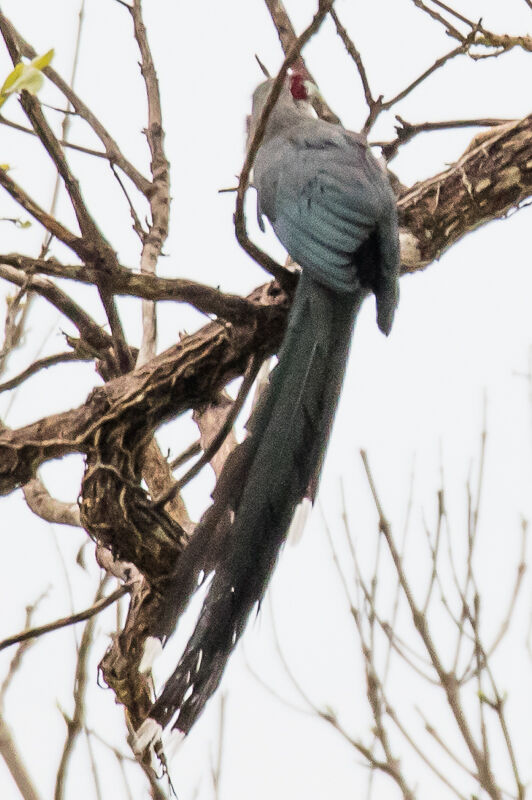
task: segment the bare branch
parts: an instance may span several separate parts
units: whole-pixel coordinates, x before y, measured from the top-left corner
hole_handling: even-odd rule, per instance
[[[0,687],[0,756],[4,761],[20,793],[23,800],[39,800],[39,795],[36,789],[19,752],[9,726],[3,714],[4,699],[13,679],[21,665],[25,655],[34,642],[30,640],[21,642],[10,662],[7,674]],[[29,627],[34,611],[46,593],[42,593],[32,605],[26,608],[26,627]]]
[[[88,355],[83,359],[76,353],[70,351],[49,356],[39,359],[13,378],[0,384],[0,393],[13,389],[20,385],[31,376],[42,370],[61,363],[70,363],[76,361],[87,360],[91,360]]]
[[[256,305],[241,296],[225,294],[209,286],[186,279],[163,278],[154,275],[140,274],[118,264],[107,278],[114,294],[140,297],[150,300],[174,300],[188,303],[203,313],[212,314],[232,322],[252,321],[256,315]],[[84,265],[63,265],[53,259],[37,259],[18,254],[0,255],[0,263],[12,266],[29,273],[43,273],[54,277],[71,279],[89,284],[96,284],[99,276],[98,269]]]
[[[77,328],[81,337],[90,348],[94,348],[95,353],[104,353],[112,344],[112,339],[101,327],[94,322],[90,316],[67,295],[52,282],[44,278],[37,276],[30,277],[20,270],[7,266],[2,266],[0,258],[0,277],[10,282],[35,292],[45,298],[70,320]]]
[[[406,240],[402,240],[402,256],[403,270],[410,271],[409,262],[415,263],[417,268],[430,263],[464,235],[489,219],[500,218],[511,209],[517,207],[532,193],[532,171],[529,166],[532,161],[532,114],[519,122],[502,126],[500,130],[495,129],[478,145],[466,150],[462,157],[448,170],[406,191],[398,200],[401,227],[413,235],[413,253],[406,253]],[[424,219],[428,222],[429,213],[431,218],[429,235],[423,223],[418,228],[418,223]]]
[[[164,136],[159,87],[158,81],[142,17],[141,0],[133,0],[132,14],[135,36],[141,55],[141,72],[145,82],[148,105],[148,123],[146,134],[151,154],[151,162],[152,184],[150,193],[148,198],[152,217],[148,235],[144,238],[141,258],[141,273],[154,275],[157,263],[168,234],[170,198],[169,164],[166,157],[163,144]],[[144,302],[142,307],[143,327],[143,336],[136,366],[140,366],[155,355],[156,347],[156,318],[155,305],[151,302]]]
[[[11,659],[6,676],[0,687],[0,712],[2,710],[6,694],[16,674],[22,663],[24,656],[33,644],[33,640],[22,641]],[[32,604],[26,607],[25,629],[29,628],[35,611],[47,594],[47,590],[44,590]]]
[[[18,789],[23,800],[41,800],[36,788],[33,783],[30,777],[26,767],[19,753],[9,727],[2,714],[0,714],[0,755],[3,759]]]
[[[74,711],[72,717],[68,717],[64,711],[63,716],[67,726],[67,733],[56,777],[54,800],[60,800],[64,797],[68,765],[77,738],[84,728],[85,708],[85,694],[87,682],[87,662],[94,632],[95,617],[93,612],[89,617],[83,617],[89,620],[83,631],[77,655],[77,662],[74,683]],[[99,604],[110,600],[102,601],[101,599],[105,586],[109,579],[107,575],[100,583],[95,598],[96,603],[92,606],[94,610]],[[117,600],[120,595],[116,592],[121,592],[126,587],[122,587],[110,596]]]
[[[455,753],[451,750],[446,742],[438,733],[436,729],[428,720],[420,709],[416,707],[416,710],[422,719],[423,721],[426,732],[432,737],[449,757],[456,764],[468,775],[473,779],[477,781],[477,777],[473,771],[474,770],[469,769],[465,763],[457,757]]]
[[[385,537],[401,587],[409,605],[414,625],[419,634],[446,695],[447,701],[458,728],[477,769],[479,782],[493,800],[499,800],[501,795],[484,753],[479,747],[475,740],[461,702],[458,683],[454,674],[446,671],[441,660],[428,626],[428,622],[416,603],[409,583],[406,577],[399,553],[394,542],[390,526],[384,514],[375,486],[366,453],[361,450],[361,456],[379,518],[379,529]]]
[[[405,739],[420,758],[440,781],[451,790],[453,794],[461,800],[469,800],[466,796],[457,790],[457,789],[441,770],[436,767],[432,760],[428,758],[409,733],[392,707],[386,703],[386,712],[397,728]]]
[[[466,53],[470,43],[470,39],[466,39],[463,43],[439,58],[428,68],[405,88],[389,100],[381,103],[382,110],[388,109],[398,102],[403,99],[432,74],[458,55],[462,55]]]
[[[6,297],[6,314],[4,326],[4,341],[0,353],[0,374],[6,370],[9,356],[22,340],[24,332],[24,324],[26,317],[28,308],[31,304],[32,295],[28,293],[29,279],[25,279],[20,286],[20,288],[14,298]]]
[[[61,241],[77,254],[83,251],[83,240],[72,233],[54,218],[37,205],[27,193],[12,180],[5,170],[0,167],[0,184],[11,196],[17,203],[21,206],[49,232],[53,236]]]
[[[342,25],[335,10],[331,8],[330,14],[335,23],[338,34],[342,40],[347,51],[355,63],[357,68],[362,85],[366,102],[371,111],[376,102],[373,97],[369,84],[365,68],[360,54],[346,30]]]
[[[195,441],[178,456],[171,461],[169,465],[172,470],[176,469],[184,464],[188,461],[193,457],[201,452],[202,448],[200,440]]]
[[[61,501],[51,496],[39,478],[35,477],[23,487],[24,497],[29,508],[38,516],[48,522],[56,524],[64,524],[76,527],[81,527],[79,508],[78,503],[69,503]]]
[[[425,5],[425,3],[421,0],[413,0],[414,4],[415,5],[434,19],[444,26],[448,35],[453,37],[462,42],[464,38],[460,32],[439,14]]]
[[[381,147],[383,155],[387,162],[391,161],[395,156],[400,146],[407,143],[420,133],[440,130],[453,129],[468,127],[494,127],[505,124],[516,122],[516,120],[487,118],[481,119],[439,121],[412,124],[403,119],[400,115],[396,115],[396,120],[400,123],[395,128],[397,132],[397,136],[395,140],[388,142],[372,142],[371,145]]]
[[[14,644],[38,637],[48,633],[79,622],[90,619],[115,602],[130,591],[129,586],[121,586],[107,597],[94,603],[92,606],[80,612],[44,625],[28,630],[7,638],[0,642],[0,651]]]
[[[230,380],[242,373],[252,353],[269,354],[275,351],[282,337],[286,317],[285,296],[267,285],[251,294],[249,299],[253,302],[262,299],[272,305],[257,305],[254,325],[244,324],[225,327],[216,322],[187,337],[134,373],[116,379],[93,391],[86,404],[78,409],[51,416],[18,431],[0,430],[0,490],[9,491],[8,482],[26,483],[40,463],[50,458],[91,448],[91,438],[101,426],[119,424],[119,419],[132,425],[128,438],[128,447],[144,446],[146,436],[168,419],[210,400]],[[202,364],[217,364],[217,370],[202,369]],[[191,385],[186,377],[190,375],[191,365],[194,369],[194,380]],[[20,460],[18,447],[24,450],[25,456]]]
[[[526,51],[532,52],[532,36],[513,36],[496,34],[486,29],[482,24],[482,20],[475,22],[462,15],[440,0],[430,0],[435,4],[453,17],[469,27],[471,33],[465,37],[443,16],[427,6],[420,0],[413,0],[414,4],[434,19],[443,25],[448,35],[463,43],[467,37],[471,39],[473,44],[495,49],[496,53],[488,53],[480,56],[470,52],[470,57],[475,60],[499,55],[516,47],[520,47]]]
[[[104,146],[109,161],[117,165],[127,175],[141,193],[145,195],[150,192],[150,183],[123,155],[119,147],[98,119],[81,100],[68,84],[59,75],[52,67],[46,67],[44,73],[58,88],[70,103],[78,115],[86,121],[94,131]],[[36,52],[22,37],[7,18],[0,11],[0,31],[11,37],[15,42],[22,55],[30,59],[36,57]]]
[[[67,141],[63,138],[58,141],[63,147],[75,150],[78,152],[97,157],[102,158],[107,160],[108,158],[105,152],[96,150]],[[37,133],[33,130],[10,120],[0,114],[0,124],[4,125],[18,131],[37,137]]]

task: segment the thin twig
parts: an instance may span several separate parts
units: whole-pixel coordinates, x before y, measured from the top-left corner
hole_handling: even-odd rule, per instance
[[[445,517],[444,494],[442,488],[437,494],[438,500],[438,512],[434,542],[433,546],[430,539],[430,534],[427,530],[427,536],[428,542],[431,552],[431,558],[432,566],[431,573],[423,607],[423,615],[427,614],[431,599],[433,590],[438,578],[438,557],[440,549],[442,526]]]
[[[376,102],[373,97],[363,62],[359,52],[340,21],[335,10],[331,8],[330,14],[336,26],[337,32],[342,40],[347,51],[355,63],[357,68],[362,85],[367,105],[371,110]]]
[[[146,274],[155,274],[157,262],[167,237],[169,224],[170,196],[169,164],[164,149],[164,134],[159,86],[158,80],[142,16],[141,0],[133,0],[132,13],[135,37],[141,54],[141,72],[145,84],[148,109],[148,122],[146,134],[151,156],[151,165],[152,181],[148,198],[150,206],[151,218],[148,235],[144,238],[141,256],[141,273]],[[137,367],[145,363],[155,355],[156,347],[156,313],[155,304],[150,301],[142,301],[142,340],[136,364]]]
[[[91,360],[89,356],[82,357],[74,352],[64,352],[39,359],[13,378],[0,384],[0,393],[14,388],[20,385],[31,376],[44,369],[47,369],[52,366],[61,363],[66,363],[85,360],[84,361]]]
[[[420,654],[399,637],[393,625],[384,621],[378,612],[372,599],[372,594],[363,578],[355,548],[352,539],[345,509],[345,499],[342,492],[342,521],[345,536],[353,563],[357,585],[362,591],[363,599],[368,605],[371,615],[379,625],[387,639],[388,643],[409,666],[414,671],[422,678],[432,684],[437,685],[437,680],[429,675],[410,658],[407,653],[422,663],[424,667],[430,667],[429,662],[425,661]],[[322,510],[322,520],[335,566],[349,603],[350,614],[358,630],[361,605],[360,601],[356,607],[352,602],[346,579],[342,571],[339,559],[326,518]]]
[[[409,142],[420,133],[451,129],[457,129],[469,127],[493,127],[512,122],[516,120],[487,118],[476,119],[454,120],[417,123],[409,123],[399,115],[395,115],[395,119],[400,123],[395,128],[397,132],[397,136],[394,140],[387,142],[371,142],[372,146],[376,146],[381,147],[383,155],[387,162],[391,161],[397,154],[400,147]]]
[[[445,775],[442,771],[438,769],[431,759],[429,759],[410,734],[392,707],[386,702],[386,712],[404,738],[419,757],[429,768],[438,779],[445,785],[461,800],[469,800],[466,796],[461,793]]]
[[[5,696],[14,678],[22,663],[23,658],[27,651],[31,646],[33,642],[32,641],[21,642],[10,662],[7,673],[0,687],[0,714],[3,707]],[[46,597],[48,590],[44,590],[32,604],[26,607],[26,613],[25,626],[26,630],[30,625],[34,613],[42,600]]]
[[[522,527],[521,548],[520,558],[517,568],[516,577],[508,608],[501,624],[500,628],[493,641],[485,654],[490,658],[501,642],[508,631],[513,617],[516,604],[524,576],[527,568],[526,559],[526,552],[528,533],[528,523],[524,518],[521,523]]]
[[[87,683],[87,661],[94,634],[95,617],[93,613],[84,628],[77,654],[77,660],[73,690],[74,708],[71,718],[63,711],[63,715],[67,728],[67,732],[56,776],[56,781],[54,795],[54,800],[61,800],[64,796],[67,774],[68,763],[73,752],[75,741],[84,728],[85,708],[85,694]],[[106,575],[100,582],[95,598],[96,601],[93,608],[101,602],[100,598],[110,577]]]
[[[35,787],[16,745],[14,738],[8,725],[2,714],[0,712],[0,755],[4,761],[15,784],[21,796],[22,800],[41,800],[36,787]]]
[[[7,265],[3,267],[0,257],[0,277],[18,286],[24,286],[44,297],[72,322],[77,327],[80,336],[96,353],[103,352],[112,345],[112,339],[90,316],[53,282],[39,276],[29,277],[20,270]]]
[[[396,95],[389,100],[382,102],[381,106],[383,110],[388,109],[403,99],[432,74],[443,66],[449,61],[459,55],[465,54],[470,43],[467,38],[463,43],[439,58],[435,62],[413,81]]]
[[[427,620],[415,602],[411,587],[406,577],[399,553],[393,539],[390,525],[385,516],[376,488],[365,451],[360,452],[369,485],[377,511],[379,519],[379,528],[385,537],[403,591],[409,605],[414,625],[422,640],[433,666],[437,673],[442,687],[445,692],[448,704],[462,737],[477,768],[480,783],[492,799],[499,800],[501,795],[494,778],[482,752],[477,745],[463,709],[459,691],[459,685],[454,674],[446,671],[441,660],[429,629]]]
[[[275,646],[278,655],[284,670],[291,683],[303,701],[317,717],[328,723],[331,727],[339,733],[343,739],[362,755],[365,759],[373,768],[381,770],[385,773],[395,777],[388,763],[375,758],[371,751],[359,741],[352,738],[339,721],[335,713],[330,709],[321,709],[316,706],[304,690],[294,675],[284,655],[279,639],[272,608],[271,620]]]
[[[96,602],[91,606],[83,611],[41,626],[28,630],[7,638],[0,642],[0,651],[14,644],[38,637],[48,633],[77,623],[89,619],[93,617],[115,602],[130,591],[129,586],[121,586],[107,597]]]
[[[422,0],[413,0],[415,6],[419,8],[441,24],[443,25],[449,35],[453,37],[459,41],[463,41],[464,37],[460,32],[460,31],[450,24],[444,17],[428,7],[425,4]]]
[[[46,212],[20,187],[12,180],[5,170],[0,167],[0,184],[11,196],[17,204],[21,206],[49,232],[53,236],[61,241],[68,247],[79,255],[83,248],[83,240],[71,232],[60,223],[51,215]]]
[[[452,760],[456,764],[467,774],[474,780],[478,780],[478,776],[461,760],[456,755],[450,748],[444,739],[439,734],[437,730],[428,720],[420,708],[416,706],[416,710],[423,721],[426,732],[433,738],[442,749]]]
[[[169,462],[170,469],[174,470],[186,463],[188,461],[194,456],[199,454],[202,449],[200,440],[193,443],[187,448],[178,456]]]
[[[60,76],[52,67],[48,66],[42,71],[57,87],[71,104],[78,115],[88,123],[103,144],[109,161],[116,164],[130,179],[139,191],[146,195],[150,188],[150,183],[123,155],[119,147],[99,120],[83,102],[69,85]],[[0,11],[0,32],[13,38],[22,55],[30,59],[36,58],[36,51],[23,38],[14,27],[12,23]]]
[[[107,153],[79,145],[61,138],[59,142],[62,146],[76,151],[108,160],[108,156]],[[10,127],[18,131],[37,137],[37,133],[32,129],[14,122],[1,115],[0,116],[0,124]],[[66,113],[63,109],[62,113]]]

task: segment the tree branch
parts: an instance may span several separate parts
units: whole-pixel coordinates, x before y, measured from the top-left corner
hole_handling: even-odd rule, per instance
[[[38,516],[48,522],[56,524],[64,524],[76,527],[81,527],[79,508],[78,503],[70,503],[61,501],[51,496],[39,478],[37,477],[31,480],[23,487],[24,497],[29,508]]]
[[[216,322],[206,326],[197,333],[187,337],[134,373],[115,379],[93,391],[85,404],[74,410],[51,416],[17,431],[1,430],[0,435],[0,492],[7,492],[30,479],[38,465],[48,459],[74,452],[85,452],[97,430],[108,424],[132,426],[139,446],[160,424],[190,408],[206,403],[230,380],[243,372],[252,353],[274,353],[282,338],[286,316],[286,297],[274,286],[261,287],[248,297],[252,302],[262,300],[271,305],[257,306],[253,323],[223,326]]]
[[[22,207],[48,231],[53,236],[62,242],[74,252],[78,254],[79,250],[83,243],[82,239],[71,232],[67,229],[53,217],[46,212],[20,187],[12,180],[5,170],[0,167],[0,185],[8,192],[18,205]]]
[[[129,268],[117,264],[109,278],[109,283],[114,294],[139,297],[149,300],[170,300],[186,302],[205,314],[213,314],[230,322],[236,323],[255,320],[257,307],[248,300],[236,295],[225,294],[209,286],[186,279],[165,278],[131,271]],[[0,255],[0,264],[6,264],[29,273],[42,273],[59,278],[65,278],[94,285],[98,278],[98,271],[89,265],[64,265],[52,259],[37,259],[18,254]]]
[[[0,434],[0,491],[5,493],[30,479],[38,465],[47,459],[71,452],[83,451],[92,434],[103,424],[111,420],[124,422],[129,416],[146,415],[144,432],[189,408],[210,400],[230,379],[243,372],[251,353],[259,351],[265,355],[275,352],[281,339],[287,309],[286,298],[274,287],[262,288],[246,298],[253,303],[261,300],[270,306],[256,306],[252,324],[238,323],[223,329],[218,322],[207,326],[193,336],[187,338],[126,379],[118,379],[95,391],[85,405],[76,410],[53,416],[18,431]],[[446,171],[408,190],[399,200],[398,206],[402,231],[402,259],[404,272],[412,272],[424,268],[468,232],[516,207],[532,193],[532,114],[519,122],[503,126],[480,145],[466,152],[458,162]],[[192,385],[185,377],[191,374],[196,377]]]
[[[23,286],[45,298],[72,322],[78,330],[81,337],[89,347],[94,349],[96,353],[102,354],[112,346],[112,339],[85,311],[51,281],[38,276],[28,276],[23,272],[8,265],[4,266],[0,262],[0,277],[18,286]]]
[[[409,189],[399,198],[398,208],[402,233],[402,262],[404,272],[410,272],[424,268],[465,235],[486,222],[503,216],[526,200],[532,192],[532,114],[520,121],[495,128],[476,146],[475,140],[460,159],[447,170]]]
[[[133,0],[132,14],[135,36],[141,55],[141,72],[145,83],[148,106],[148,123],[146,134],[151,154],[151,165],[152,181],[151,190],[148,196],[152,218],[148,233],[144,238],[141,256],[141,273],[155,275],[157,262],[168,235],[170,200],[169,164],[164,151],[164,135],[159,87],[158,81],[142,17],[141,0]],[[145,301],[142,308],[143,326],[143,336],[136,366],[140,366],[154,356],[156,351],[156,312],[154,303]]]
[[[70,142],[60,138],[59,142],[61,146],[72,149],[85,154],[109,160],[107,155],[104,151],[99,151]],[[30,135],[37,138],[37,133],[32,129],[11,121],[0,114],[0,124],[4,125],[13,129]]]
[[[0,753],[18,789],[23,800],[41,800],[36,788],[32,782],[26,767],[19,753],[8,725],[3,716],[0,713]]]
[[[27,630],[13,636],[7,638],[0,642],[0,651],[14,644],[38,637],[48,633],[89,619],[104,610],[130,591],[129,586],[122,586],[103,599],[98,600],[90,607],[80,612],[73,614],[50,623]]]
[[[92,360],[88,355],[83,359],[77,353],[68,351],[63,353],[52,355],[39,359],[13,378],[0,384],[0,393],[15,388],[20,385],[26,380],[40,371],[60,363],[70,363],[75,361],[88,360]]]
[[[104,146],[108,160],[118,166],[130,179],[140,192],[146,195],[150,189],[150,183],[123,155],[117,144],[98,119],[71,88],[52,67],[46,67],[43,72],[57,87],[71,104],[77,114],[89,124]],[[36,57],[36,51],[27,43],[1,11],[0,12],[0,32],[13,38],[22,55],[30,59]]]

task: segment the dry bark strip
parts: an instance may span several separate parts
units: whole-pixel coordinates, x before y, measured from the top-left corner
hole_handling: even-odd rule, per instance
[[[402,252],[403,271],[414,272],[439,259],[443,252],[472,230],[494,219],[501,218],[528,198],[532,191],[532,114],[522,120],[502,125],[476,137],[461,158],[447,170],[407,190],[398,201],[401,228],[404,232]]]

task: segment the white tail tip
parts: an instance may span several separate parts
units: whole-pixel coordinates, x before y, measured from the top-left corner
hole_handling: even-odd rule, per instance
[[[160,655],[163,649],[162,643],[159,638],[150,636],[145,640],[142,658],[140,662],[139,669],[139,673],[145,673],[149,671],[155,661]]]
[[[310,499],[304,498],[300,504],[296,508],[294,516],[288,534],[288,539],[291,545],[295,545],[299,543],[303,535],[305,527],[313,507]]]
[[[148,748],[155,745],[159,741],[162,739],[162,726],[153,719],[151,718],[147,718],[136,732],[132,735],[132,746],[135,753],[140,754],[144,752]]]

